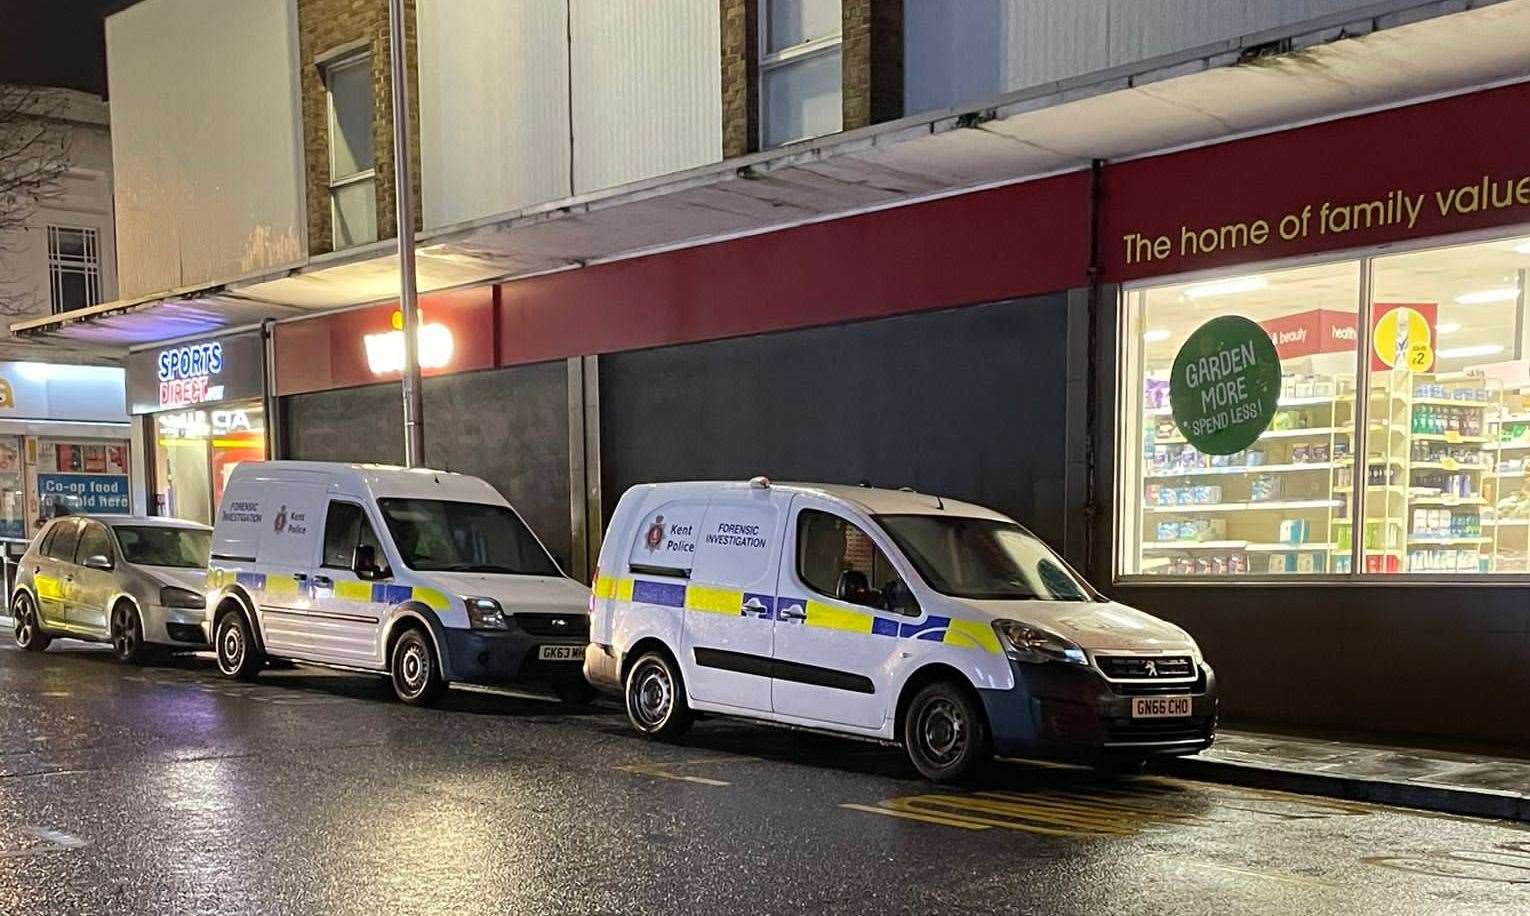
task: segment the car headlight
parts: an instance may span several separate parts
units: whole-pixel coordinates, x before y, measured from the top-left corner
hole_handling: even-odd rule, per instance
[[[482,597],[464,597],[471,629],[497,630],[509,629],[502,607],[496,599]]]
[[[1023,662],[1036,663],[1056,661],[1087,665],[1089,661],[1083,650],[1071,641],[1039,627],[1013,620],[995,620],[993,626],[1010,658]]]
[[[193,609],[200,610],[205,609],[206,600],[203,594],[183,588],[174,586],[163,586],[160,591],[160,604],[165,607],[184,609]]]

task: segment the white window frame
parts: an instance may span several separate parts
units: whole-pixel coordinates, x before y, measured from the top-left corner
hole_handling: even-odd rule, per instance
[[[767,72],[788,67],[840,51],[842,62],[843,28],[843,0],[841,0],[841,26],[832,34],[787,47],[775,52],[767,53],[765,49],[769,47],[768,19],[769,15],[767,7],[772,0],[760,0],[757,15],[757,46],[759,50],[756,69],[758,140],[760,149],[778,148],[828,135],[837,131],[793,137],[772,145],[766,141],[767,122],[765,79]],[[843,76],[841,72],[840,99],[843,110]],[[843,115],[839,130],[843,130]]]
[[[101,260],[99,231],[93,227],[54,225],[46,226],[47,259],[50,295],[50,309],[52,314],[63,314],[67,311],[61,307],[61,275],[65,273],[79,273],[85,277],[86,301],[82,308],[101,303]],[[83,237],[83,256],[77,258],[60,254],[59,235],[64,232],[80,232]]]
[[[330,234],[331,247],[338,250],[340,241],[336,235],[336,228],[339,224],[336,209],[336,201],[339,192],[349,187],[367,182],[374,186],[374,200],[376,179],[375,154],[373,167],[341,176],[334,175],[334,155],[337,124],[331,80],[334,73],[353,67],[366,67],[370,69],[371,57],[370,48],[364,48],[343,54],[322,62],[321,75],[325,90],[327,124],[326,128],[328,167],[329,172],[327,189],[331,211]],[[372,239],[351,242],[348,247],[357,247],[377,240],[381,233],[375,233]]]

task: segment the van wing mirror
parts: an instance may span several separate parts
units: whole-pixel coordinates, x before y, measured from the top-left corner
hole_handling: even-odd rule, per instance
[[[354,548],[351,570],[360,580],[369,581],[385,578],[388,572],[379,559],[376,546],[368,544],[359,544]]]

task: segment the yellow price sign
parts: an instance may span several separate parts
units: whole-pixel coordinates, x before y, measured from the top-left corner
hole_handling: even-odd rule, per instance
[[[1447,456],[1442,458],[1441,463],[1443,469],[1449,471],[1454,471],[1459,468],[1459,464],[1455,458]]]
[[[1462,437],[1459,431],[1455,430],[1449,430],[1444,433],[1446,443],[1454,444],[1462,442]]]
[[[1428,372],[1434,368],[1435,358],[1433,323],[1418,307],[1406,305],[1389,305],[1377,304],[1372,340],[1373,353],[1372,370],[1394,369],[1411,372]]]

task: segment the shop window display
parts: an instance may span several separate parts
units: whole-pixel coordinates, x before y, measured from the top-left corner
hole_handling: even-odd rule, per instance
[[[155,506],[157,513],[210,525],[228,478],[236,464],[248,460],[262,460],[266,457],[264,411],[258,402],[209,409],[199,408],[155,414]]]
[[[1119,570],[1126,575],[1210,576],[1332,574],[1469,574],[1530,572],[1530,329],[1524,293],[1530,238],[1448,247],[1127,291],[1124,295],[1124,380],[1122,499]],[[1184,438],[1170,407],[1170,369],[1180,348],[1195,329],[1221,315],[1244,315],[1268,332],[1281,359],[1279,407],[1257,440],[1233,454],[1203,454]],[[1357,415],[1364,414],[1363,463],[1355,462]],[[1368,322],[1369,353],[1359,352],[1361,316]],[[1361,569],[1353,570],[1354,538],[1362,537]],[[1355,394],[1365,389],[1363,412]]]

